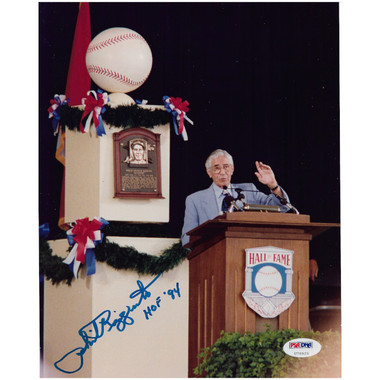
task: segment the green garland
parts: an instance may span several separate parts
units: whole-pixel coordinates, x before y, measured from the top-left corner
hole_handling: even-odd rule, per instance
[[[140,274],[147,274],[156,275],[171,270],[186,258],[188,253],[187,249],[183,248],[181,243],[175,243],[169,248],[163,251],[159,257],[138,252],[134,247],[121,247],[114,243],[109,242],[105,237],[103,242],[98,244],[95,248],[95,259],[100,262],[105,262],[116,269],[129,269],[137,271]],[[123,105],[113,108],[108,105],[105,106],[105,110],[102,115],[103,121],[111,127],[126,129],[137,127],[141,127],[152,128],[158,125],[163,125],[168,123],[173,124],[172,115],[165,110],[144,108],[134,104],[129,106]],[[74,276],[68,266],[63,263],[63,259],[57,255],[52,255],[52,251],[47,241],[40,237],[40,257],[39,262],[40,274],[45,276],[47,280],[51,280],[54,285],[63,282],[70,285]],[[60,108],[60,124],[65,126],[70,130],[80,130],[80,123],[83,112],[80,108],[63,105]],[[125,226],[116,227],[117,231],[116,235],[125,235]],[[160,231],[154,231],[161,236],[167,235],[162,227]],[[136,235],[136,231],[133,231],[133,235],[138,236],[142,235]],[[133,226],[127,226],[130,230]],[[115,225],[111,228],[115,229]]]
[[[116,269],[129,269],[137,271],[140,274],[149,274],[154,275],[171,270],[186,258],[188,250],[182,247],[182,243],[176,243],[161,253],[160,257],[138,252],[134,247],[121,247],[114,243],[109,242],[105,237],[103,241],[95,247],[95,259],[100,262],[105,262]],[[137,127],[141,127],[152,128],[158,125],[163,125],[168,123],[173,124],[172,115],[165,110],[159,109],[154,110],[133,105],[128,106],[122,105],[115,108],[106,105],[104,113],[102,115],[103,121],[111,127],[126,129]],[[40,274],[45,276],[47,280],[51,280],[54,285],[63,282],[70,285],[73,278],[73,274],[67,265],[63,263],[63,259],[57,255],[52,255],[52,251],[47,241],[40,237],[40,256],[39,260]],[[60,124],[65,126],[70,130],[80,130],[80,123],[83,112],[80,108],[63,105],[60,108]],[[122,226],[116,235],[122,235],[126,226]],[[162,228],[158,235],[165,236],[165,232]],[[138,236],[134,230],[134,236]]]
[[[127,129],[134,127],[141,127],[152,128],[158,125],[163,125],[168,123],[172,124],[172,116],[166,110],[156,109],[155,110],[144,108],[134,104],[129,106],[123,105],[113,108],[108,105],[104,106],[105,110],[102,116],[103,121],[112,127]],[[71,107],[67,105],[62,105],[60,108],[60,124],[65,126],[70,130],[80,130],[80,123],[82,115],[84,111],[76,107]]]
[[[39,244],[39,271],[40,275],[44,275],[47,280],[52,280],[53,285],[65,281],[69,286],[74,276],[72,272],[67,265],[62,262],[63,260],[62,258],[56,255],[52,255],[52,250],[48,242],[44,239],[40,237]]]
[[[95,247],[95,257],[96,261],[103,262],[118,270],[125,269],[133,270],[140,274],[145,274],[156,275],[170,270],[177,266],[187,257],[189,250],[182,247],[181,241],[174,244],[162,252],[160,256],[156,256],[138,252],[135,248],[130,246],[122,247],[115,243],[110,242],[105,237],[102,242]],[[40,275],[44,275],[47,280],[51,280],[53,284],[58,284],[64,281],[69,286],[74,276],[68,265],[64,264],[62,258],[56,255],[52,255],[52,251],[46,239],[40,238],[40,258],[39,265]]]

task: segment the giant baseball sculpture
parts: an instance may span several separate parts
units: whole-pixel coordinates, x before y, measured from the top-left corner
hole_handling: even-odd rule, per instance
[[[122,93],[127,93],[132,91],[139,87],[145,82],[149,75],[152,67],[152,53],[149,46],[143,37],[133,30],[126,28],[114,27],[106,30],[97,35],[91,42],[88,47],[86,54],[86,66],[92,80],[102,89],[109,92]]]

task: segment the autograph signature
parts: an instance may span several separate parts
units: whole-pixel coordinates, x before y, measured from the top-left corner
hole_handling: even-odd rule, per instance
[[[111,312],[109,309],[102,312],[89,323],[78,330],[78,332],[84,343],[84,347],[78,347],[67,353],[60,359],[54,363],[55,368],[65,373],[71,374],[79,371],[83,366],[83,357],[87,350],[99,340],[103,336],[105,332],[109,332],[115,328],[120,332],[124,331],[126,327],[134,324],[134,320],[131,313],[139,307],[143,301],[151,297],[151,293],[147,289],[161,276],[160,272],[146,287],[139,279],[137,282],[138,289],[132,292],[129,296],[129,298],[139,300],[133,306],[126,306],[126,310],[119,313],[118,317],[112,320]],[[75,357],[75,354],[79,359],[77,368],[71,371],[63,368],[65,366],[64,361],[69,357]],[[177,283],[176,289],[167,291],[173,300],[176,293],[180,298],[179,284]],[[158,308],[160,303],[157,303],[159,297],[157,297],[156,301]],[[143,310],[145,314],[145,316],[147,311]]]

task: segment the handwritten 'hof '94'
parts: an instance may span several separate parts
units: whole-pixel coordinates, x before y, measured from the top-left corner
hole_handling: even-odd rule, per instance
[[[131,314],[137,310],[143,313],[146,320],[150,320],[158,312],[162,305],[163,301],[167,299],[173,301],[181,297],[179,283],[177,282],[175,287],[163,292],[162,296],[157,296],[151,304],[144,307],[140,307],[143,301],[151,298],[151,292],[147,290],[154,284],[161,275],[159,273],[151,282],[145,286],[139,279],[137,282],[138,289],[132,292],[129,296],[130,299],[137,299],[137,302],[131,306],[126,306],[126,310],[120,312],[117,317],[112,317],[111,310],[106,310],[102,312],[90,322],[77,331],[84,343],[84,347],[78,347],[67,353],[60,359],[54,363],[55,368],[62,372],[70,374],[77,372],[83,367],[83,357],[87,350],[97,342],[106,333],[110,332],[115,329],[121,333],[129,326],[133,325],[135,321]],[[68,369],[65,363],[69,357],[76,357],[78,363],[77,367]],[[72,363],[71,359],[69,362]]]

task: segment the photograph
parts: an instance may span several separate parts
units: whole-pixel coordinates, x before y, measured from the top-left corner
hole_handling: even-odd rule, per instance
[[[39,270],[39,338],[41,378],[77,377],[140,378],[233,377],[342,378],[342,342],[349,336],[342,323],[343,303],[341,225],[342,202],[341,121],[341,2],[39,2],[38,7],[38,172]]]

